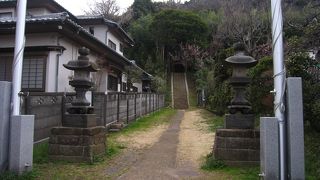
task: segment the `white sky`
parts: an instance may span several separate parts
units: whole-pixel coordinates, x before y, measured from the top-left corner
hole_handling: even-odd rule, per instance
[[[88,5],[92,4],[95,1],[91,0],[54,0],[57,2],[62,6],[68,10],[75,15],[82,15],[84,14],[84,10],[88,10]],[[116,0],[121,9],[121,12],[123,12],[132,4],[134,0]],[[152,0],[155,1],[159,1],[157,2],[166,1],[164,0]],[[183,0],[180,2],[184,2],[187,0]]]

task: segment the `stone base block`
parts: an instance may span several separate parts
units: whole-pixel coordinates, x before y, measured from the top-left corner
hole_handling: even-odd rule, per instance
[[[62,126],[67,127],[73,127],[84,128],[93,127],[97,126],[96,119],[96,114],[66,114],[65,113],[64,118],[62,121]]]
[[[250,166],[259,165],[260,157],[260,137],[259,131],[255,130],[237,129],[218,129],[215,137],[214,152],[213,152],[215,159],[224,161],[227,165],[232,166]]]
[[[225,126],[223,126],[227,129],[254,129],[254,115],[252,114],[227,114],[225,118]]]
[[[109,126],[109,129],[119,129],[120,130],[124,128],[125,126],[126,125],[122,122],[116,122],[118,123],[114,123]]]
[[[106,148],[106,140],[105,127],[80,128],[62,127],[56,127],[51,130],[51,136],[49,140],[49,155],[50,159],[55,160],[64,160],[72,162],[92,162],[95,156],[104,155]]]

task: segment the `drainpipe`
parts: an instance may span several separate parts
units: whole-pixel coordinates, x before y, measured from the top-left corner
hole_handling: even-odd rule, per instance
[[[55,92],[58,92],[58,83],[59,79],[58,81],[59,73],[59,65],[60,57],[63,53],[63,52],[62,48],[59,53],[56,54],[56,70],[55,74],[56,78],[55,85]],[[60,39],[64,38],[62,36],[58,36],[60,37],[57,37],[57,45],[60,46]]]

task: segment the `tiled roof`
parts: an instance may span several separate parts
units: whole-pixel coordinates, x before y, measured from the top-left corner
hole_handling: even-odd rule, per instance
[[[118,29],[122,34],[123,35],[130,41],[130,44],[134,44],[134,40],[125,32],[121,26],[119,26],[119,24],[113,21],[109,20],[105,18],[101,15],[81,15],[76,17],[80,20],[101,20],[105,22],[105,23],[114,27]]]
[[[98,39],[91,34],[91,33],[75,22],[69,18],[69,17],[68,13],[64,12],[60,13],[54,13],[46,15],[42,15],[32,16],[26,17],[26,22],[28,23],[55,22],[59,21],[70,24],[77,29],[85,34],[88,38],[90,38],[94,41],[101,44],[101,46],[103,46],[114,53],[115,54],[120,57],[129,64],[131,64],[131,62],[125,57],[119,54],[119,53],[107,46]],[[3,24],[12,24],[16,23],[16,18],[0,18],[0,25]]]
[[[36,16],[27,16],[26,18],[26,22],[46,22],[60,20],[66,20],[69,16],[68,14],[63,12],[64,13],[54,13],[46,15]],[[4,18],[0,18],[0,23],[4,23],[2,24],[9,23],[14,23],[16,22],[16,18],[10,18],[6,17]],[[0,0],[0,1],[4,1],[4,0]],[[10,0],[5,0],[7,1],[9,1]]]

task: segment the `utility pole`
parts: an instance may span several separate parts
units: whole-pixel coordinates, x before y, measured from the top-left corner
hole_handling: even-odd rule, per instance
[[[17,12],[16,33],[15,43],[14,54],[14,58],[12,68],[12,72],[13,76],[12,81],[13,87],[12,91],[11,110],[11,114],[14,115],[20,115],[20,99],[19,94],[21,90],[22,73],[23,63],[23,58],[25,42],[25,32],[26,12],[27,0],[18,0],[17,3]]]
[[[284,101],[285,93],[285,87],[286,81],[285,76],[286,74],[284,66],[283,41],[283,24],[282,11],[281,0],[271,0],[272,24],[273,49],[273,58],[274,80],[274,87],[275,87],[274,91],[275,95],[274,102],[274,108],[275,116],[278,120],[279,140],[279,150],[280,180],[284,180],[288,179],[287,173],[286,156],[286,135],[285,128],[286,124],[285,109]]]

